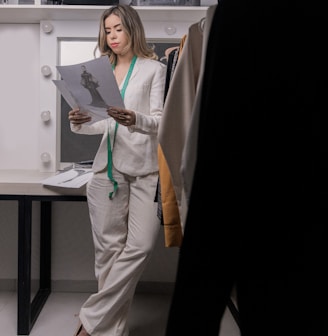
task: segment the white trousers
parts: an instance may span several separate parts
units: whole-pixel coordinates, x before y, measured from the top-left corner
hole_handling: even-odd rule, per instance
[[[157,173],[141,177],[133,177],[118,173],[113,167],[113,175],[118,184],[118,189],[113,199],[109,200],[109,193],[113,190],[113,186],[106,176],[101,174],[94,176],[87,185],[87,195],[95,252],[95,274],[98,281],[98,292],[91,295],[83,305],[80,311],[80,320],[89,334],[93,336],[128,336],[127,318],[137,284],[148,261],[157,240],[160,227],[160,221],[157,216],[157,204],[154,200],[156,192],[158,177]]]

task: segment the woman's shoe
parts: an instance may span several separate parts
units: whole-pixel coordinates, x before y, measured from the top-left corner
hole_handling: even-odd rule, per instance
[[[74,335],[75,336],[90,336],[84,328],[82,324],[83,323],[80,323]]]

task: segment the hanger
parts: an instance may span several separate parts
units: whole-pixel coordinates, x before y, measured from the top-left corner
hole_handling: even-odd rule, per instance
[[[165,55],[160,58],[160,60],[161,62],[166,61],[167,63],[169,56],[169,54],[174,50],[179,48],[179,46],[172,46],[174,47],[170,47],[165,50]]]
[[[202,17],[198,23],[198,27],[201,32],[205,31],[204,30],[205,22],[206,22],[206,18],[204,16],[203,19]]]

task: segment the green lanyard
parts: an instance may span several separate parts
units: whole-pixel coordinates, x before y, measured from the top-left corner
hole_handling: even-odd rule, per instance
[[[107,140],[108,150],[108,177],[113,184],[114,188],[114,190],[113,191],[109,193],[109,198],[112,199],[114,194],[116,191],[118,187],[118,185],[117,181],[113,178],[112,171],[112,153],[109,132],[108,134]],[[122,89],[120,93],[124,102],[125,93],[127,86],[133,70],[137,57],[135,56],[134,55],[124,82]],[[115,127],[113,145],[114,146],[118,125],[116,121]],[[113,64],[112,68],[115,69],[115,64]]]

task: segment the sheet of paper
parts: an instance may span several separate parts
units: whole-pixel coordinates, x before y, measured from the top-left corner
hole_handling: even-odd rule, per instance
[[[63,97],[71,108],[75,108],[79,107],[79,105],[76,101],[67,87],[67,83],[63,80],[53,80],[54,83],[57,87],[61,93]],[[85,113],[91,116],[92,118],[91,122],[86,122],[86,124],[91,124],[99,120],[101,120],[108,117],[107,112],[102,110],[90,108],[87,106],[80,106],[80,112]]]
[[[52,186],[66,188],[79,188],[86,184],[90,180],[93,175],[92,168],[73,168],[66,171],[56,173],[57,174],[42,181],[42,184],[46,186]]]
[[[113,106],[124,107],[124,103],[113,73],[112,67],[106,55],[98,58],[88,61],[73,65],[61,66],[56,66],[61,76],[62,81],[54,81],[55,84],[60,91],[64,98],[71,107],[75,107],[75,101],[82,111],[90,114],[93,122],[101,119],[108,118],[107,109],[108,106]]]
[[[68,105],[72,108],[77,108],[78,106],[78,104],[67,87],[66,82],[63,80],[53,80],[54,83],[57,87],[61,93],[63,97],[66,101]]]

